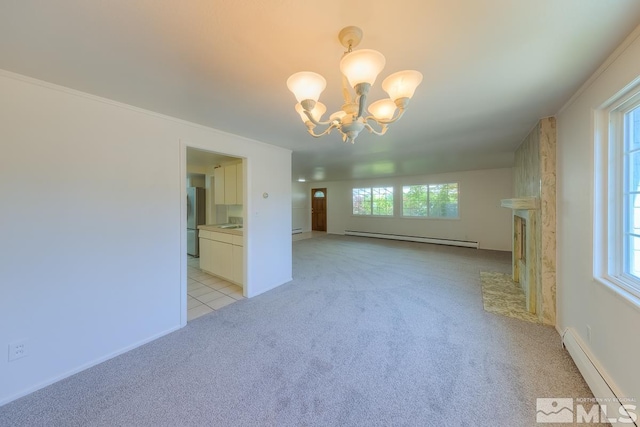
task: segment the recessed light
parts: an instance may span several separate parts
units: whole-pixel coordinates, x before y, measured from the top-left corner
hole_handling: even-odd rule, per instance
[[[306,182],[306,179],[302,178],[300,178],[299,177],[298,182]]]

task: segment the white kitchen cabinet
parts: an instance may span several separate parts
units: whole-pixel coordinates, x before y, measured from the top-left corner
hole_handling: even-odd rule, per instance
[[[219,204],[221,205],[225,204],[225,173],[223,167],[219,167],[214,170],[214,200],[215,204]]]
[[[204,230],[200,230],[200,269],[243,286],[244,282],[244,259],[243,236]]]
[[[236,185],[237,177],[236,175],[237,169],[236,165],[230,165],[224,167],[224,199],[226,205],[236,205],[237,201],[236,197],[237,193]]]
[[[213,268],[212,262],[213,256],[213,241],[206,238],[199,238],[200,250],[200,269],[206,271],[212,272]]]
[[[233,278],[232,276],[233,281],[239,284],[244,284],[243,275],[243,264],[244,248],[241,246],[232,246],[233,257]]]
[[[212,273],[226,279],[232,279],[233,269],[233,259],[232,246],[231,244],[217,241],[213,241],[212,255],[213,261],[213,268]]]
[[[244,287],[244,257],[243,236],[233,236],[232,244],[233,260],[233,281]]]
[[[240,163],[236,165],[236,200],[237,204],[242,205],[243,203],[243,198],[244,192],[243,193],[244,186],[243,169],[243,165],[244,164]]]
[[[243,165],[241,163],[217,168],[214,171],[214,198],[215,204],[224,205],[239,205],[243,204],[243,197],[244,193],[243,188],[244,183],[243,174]]]

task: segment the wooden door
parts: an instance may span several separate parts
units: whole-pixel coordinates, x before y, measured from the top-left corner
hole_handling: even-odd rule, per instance
[[[326,231],[326,204],[327,192],[326,188],[317,188],[311,190],[312,200],[312,230],[317,231]]]

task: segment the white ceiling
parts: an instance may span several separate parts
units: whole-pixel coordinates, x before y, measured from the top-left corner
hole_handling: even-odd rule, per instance
[[[234,0],[9,1],[0,1],[0,68],[292,149],[294,179],[329,180],[415,174],[511,166],[514,150],[539,118],[555,114],[640,21],[640,0],[425,0],[367,1]],[[310,70],[321,73],[329,83],[321,99],[332,112],[341,106],[339,60],[344,50],[336,38],[341,27],[355,24],[365,31],[360,48],[373,48],[385,54],[388,63],[370,97],[371,101],[383,97],[378,83],[391,72],[417,68],[425,77],[403,119],[391,127],[385,138],[362,133],[354,145],[343,143],[337,133],[316,140],[309,136],[294,109],[295,99],[285,86],[288,76],[297,71]]]

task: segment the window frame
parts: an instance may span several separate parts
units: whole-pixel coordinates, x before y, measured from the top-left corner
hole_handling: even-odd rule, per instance
[[[366,218],[393,218],[397,215],[395,214],[396,210],[395,207],[396,201],[396,197],[395,186],[391,185],[380,185],[382,186],[359,187],[352,187],[351,198],[351,215],[355,217]],[[378,214],[374,213],[374,189],[391,189],[392,198],[391,205],[391,214]],[[369,211],[372,213],[364,214],[354,213],[354,200],[353,196],[355,190],[369,190],[370,196],[371,197]]]
[[[625,134],[626,130],[625,115],[640,107],[640,85],[636,84],[634,88],[629,90],[621,96],[607,102],[599,109],[594,110],[594,201],[593,205],[594,221],[593,256],[593,278],[636,305],[640,307],[640,278],[626,272],[626,266],[628,262],[626,236],[627,204],[625,197],[629,179],[627,163]],[[599,200],[604,203],[594,203]]]
[[[400,217],[404,219],[441,220],[460,220],[460,193],[461,195],[460,187],[460,183],[456,181],[457,182],[442,182],[414,184],[401,185],[401,189],[402,197],[401,202]],[[457,188],[457,194],[458,198],[457,203],[457,216],[452,217],[433,216],[429,215],[429,203],[430,187],[440,185],[451,185],[455,184]],[[427,215],[423,216],[407,215],[404,214],[405,207],[404,204],[404,187],[412,187],[414,186],[427,186]]]

